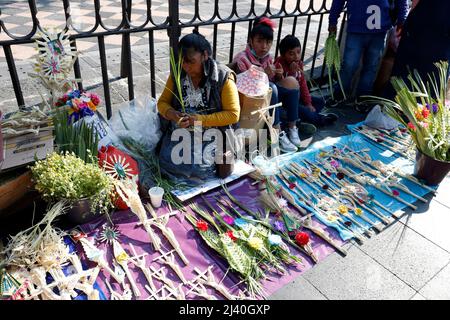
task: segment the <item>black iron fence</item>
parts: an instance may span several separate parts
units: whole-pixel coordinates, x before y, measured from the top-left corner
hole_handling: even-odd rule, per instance
[[[323,53],[323,45],[319,40],[327,31],[328,23],[327,18],[331,5],[332,0],[279,0],[280,5],[275,11],[272,7],[271,1],[256,0],[244,1],[248,7],[248,12],[242,14],[237,0],[231,0],[226,4],[231,8],[225,15],[221,7],[225,1],[214,0],[212,13],[207,17],[202,16],[200,8],[201,4],[199,0],[190,3],[193,8],[192,18],[181,19],[180,10],[183,0],[168,0],[168,16],[161,22],[156,22],[153,15],[151,0],[145,0],[146,8],[145,20],[138,25],[132,23],[133,0],[120,0],[122,18],[120,24],[112,28],[106,25],[102,17],[101,0],[93,0],[95,15],[95,24],[88,30],[79,30],[72,21],[71,8],[71,0],[62,0],[67,29],[76,49],[77,39],[90,38],[97,38],[107,117],[111,117],[110,80],[108,74],[108,64],[105,43],[105,37],[112,35],[122,35],[121,64],[120,76],[127,79],[128,87],[128,97],[131,101],[135,97],[133,75],[132,46],[130,42],[130,35],[137,33],[148,33],[150,91],[152,96],[156,98],[155,43],[154,33],[159,30],[166,30],[170,47],[175,47],[183,30],[187,28],[199,28],[208,27],[213,29],[211,42],[213,49],[213,58],[217,56],[218,26],[224,24],[231,24],[228,62],[231,62],[235,52],[236,24],[247,24],[250,31],[253,19],[259,16],[267,16],[275,20],[277,24],[275,43],[275,56],[278,52],[278,47],[284,27],[289,26],[289,33],[296,35],[298,30],[299,20],[302,19],[302,26],[304,30],[300,37],[303,41],[302,52],[302,58],[311,61],[310,78],[323,78],[326,72],[324,63],[321,67],[319,75],[315,74],[317,56]],[[0,45],[3,49],[18,106],[25,105],[22,89],[11,47],[34,42],[34,37],[37,31],[42,27],[37,16],[38,11],[35,0],[27,0],[32,20],[32,29],[28,34],[19,36],[9,32],[0,15],[0,33],[4,32],[10,39],[0,41]],[[82,79],[79,58],[74,66],[75,77]],[[312,39],[315,43],[313,51],[307,54],[307,41]],[[313,19],[318,23],[315,32],[311,28]],[[342,39],[342,27],[339,36],[339,43]],[[79,82],[79,87],[83,90],[83,83]]]

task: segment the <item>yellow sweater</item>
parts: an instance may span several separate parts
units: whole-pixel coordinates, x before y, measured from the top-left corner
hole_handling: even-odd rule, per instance
[[[199,122],[202,121],[202,126],[206,127],[223,126],[233,124],[239,122],[240,112],[240,108],[238,91],[235,83],[232,78],[228,78],[223,87],[221,93],[222,111],[206,115],[196,115]],[[173,80],[171,76],[169,76],[164,89],[157,103],[159,113],[165,118],[168,110],[173,109],[171,105],[173,96],[173,92],[175,92]]]

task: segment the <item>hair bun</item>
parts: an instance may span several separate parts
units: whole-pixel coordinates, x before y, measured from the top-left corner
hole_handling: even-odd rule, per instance
[[[274,29],[276,25],[274,21],[273,21],[267,17],[264,17],[257,19],[255,24],[258,24],[265,25],[269,27],[273,30]]]

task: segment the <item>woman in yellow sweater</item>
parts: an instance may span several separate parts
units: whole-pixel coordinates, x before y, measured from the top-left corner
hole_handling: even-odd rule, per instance
[[[211,58],[212,53],[211,44],[195,30],[194,33],[185,36],[180,40],[178,48],[181,52],[182,58],[181,87],[184,109],[183,113],[179,99],[175,96],[178,92],[174,84],[173,75],[169,76],[165,88],[158,101],[158,110],[162,118],[164,135],[159,155],[161,168],[173,178],[181,178],[185,181],[201,181],[213,176],[215,172],[215,164],[216,152],[219,147],[223,149],[223,144],[216,144],[220,141],[206,142],[194,141],[194,135],[192,131],[177,132],[176,138],[173,134],[176,129],[189,127],[200,122],[203,130],[210,128],[218,128],[224,133],[226,129],[239,121],[240,112],[239,97],[235,82],[235,74],[227,67],[218,63]],[[185,136],[189,133],[190,141],[179,141],[179,136]],[[195,159],[201,159],[201,163],[196,163]],[[179,143],[184,143],[180,149]],[[203,148],[198,148],[201,142]],[[172,136],[176,140],[171,142]],[[181,163],[180,158],[184,159]]]

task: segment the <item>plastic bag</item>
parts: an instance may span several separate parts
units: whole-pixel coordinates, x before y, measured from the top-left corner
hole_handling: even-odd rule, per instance
[[[160,128],[160,122],[156,105],[156,100],[149,96],[139,97],[132,101],[121,104],[116,112],[109,121],[109,124],[119,139],[112,142],[117,146],[122,146],[121,139],[131,139],[138,142],[142,145],[145,146],[146,152],[152,153],[156,147],[162,135]]]
[[[365,124],[370,127],[377,129],[380,129],[391,130],[398,127],[400,125],[397,121],[386,115],[382,112],[380,105],[376,105],[376,106],[372,108],[372,109],[367,116],[365,120]]]

